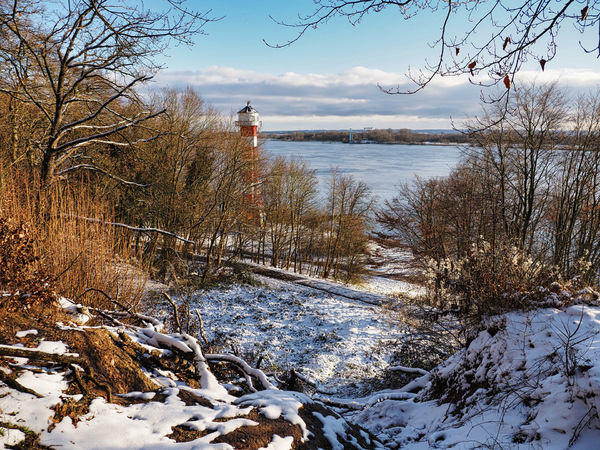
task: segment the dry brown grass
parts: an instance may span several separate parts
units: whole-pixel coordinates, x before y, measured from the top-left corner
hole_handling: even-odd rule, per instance
[[[38,263],[49,274],[52,285],[57,294],[90,306],[113,309],[118,302],[128,308],[135,308],[140,301],[147,279],[146,272],[129,244],[129,240],[118,227],[112,225],[114,214],[109,204],[91,196],[89,189],[66,186],[53,186],[40,193],[16,176],[2,178],[0,185],[0,215],[27,226],[33,238],[34,252],[40,258]]]

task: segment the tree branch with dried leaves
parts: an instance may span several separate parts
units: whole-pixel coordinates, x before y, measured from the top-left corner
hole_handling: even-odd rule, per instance
[[[286,42],[266,45],[277,48],[292,45],[308,32],[337,18],[346,19],[353,26],[358,25],[370,13],[396,12],[400,18],[410,19],[427,11],[443,16],[437,36],[432,37],[431,46],[437,50],[437,57],[433,63],[424,62],[423,67],[415,75],[409,69],[407,77],[414,82],[414,88],[407,89],[399,84],[395,87],[380,87],[381,91],[391,94],[412,94],[422,89],[439,76],[469,75],[472,83],[483,86],[504,85],[500,98],[510,90],[515,74],[521,70],[523,63],[530,59],[538,60],[542,72],[557,54],[559,47],[558,37],[560,28],[566,25],[572,26],[582,34],[589,30],[593,30],[600,25],[600,1],[569,0],[562,2],[554,0],[523,0],[517,3],[504,0],[495,1],[399,0],[313,0],[315,7],[309,14],[299,14],[295,22],[272,19],[281,25],[297,29],[296,34]],[[589,47],[580,42],[581,50],[587,53],[600,53],[600,37],[593,36],[595,44]],[[488,76],[474,78],[480,74]]]

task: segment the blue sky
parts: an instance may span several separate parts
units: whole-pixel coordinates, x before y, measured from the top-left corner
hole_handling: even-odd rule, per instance
[[[405,75],[409,69],[423,68],[426,60],[435,61],[436,53],[429,45],[438,35],[444,15],[424,10],[408,21],[392,8],[367,16],[359,26],[353,26],[342,18],[337,18],[315,30],[311,30],[289,47],[275,49],[266,45],[263,40],[273,44],[283,43],[295,36],[295,30],[276,24],[268,15],[285,22],[294,22],[299,14],[309,14],[314,8],[312,0],[258,0],[254,1],[230,0],[211,2],[193,0],[188,4],[200,10],[212,9],[211,15],[222,20],[205,25],[206,36],[198,36],[193,48],[169,46],[163,62],[165,67],[155,79],[157,85],[177,88],[192,87],[209,103],[226,114],[238,111],[249,99],[260,113],[264,130],[376,128],[448,129],[479,113],[481,88],[469,83],[468,77],[438,79],[423,91],[414,95],[386,95],[379,90],[378,83],[385,87],[411,87]],[[572,89],[596,89],[600,80],[599,62],[595,55],[586,55],[579,47],[580,34],[568,23],[561,29],[558,58],[550,62],[543,74],[534,60],[524,66],[521,76],[522,80],[535,78],[539,81],[559,79],[562,86]]]

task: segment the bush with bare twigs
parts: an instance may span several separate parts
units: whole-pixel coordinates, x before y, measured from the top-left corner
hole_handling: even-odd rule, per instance
[[[484,240],[473,245],[464,257],[456,259],[445,259],[438,262],[431,262],[427,270],[427,281],[428,295],[433,305],[443,310],[452,310],[460,314],[478,318],[517,309],[526,309],[543,299],[545,290],[553,282],[558,281],[558,272],[556,268],[532,260],[526,253],[514,246],[506,245],[493,246]]]

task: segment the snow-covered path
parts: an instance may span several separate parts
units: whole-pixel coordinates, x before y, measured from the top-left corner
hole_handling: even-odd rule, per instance
[[[283,280],[290,284],[294,284],[307,287],[343,298],[353,300],[372,305],[382,305],[386,300],[386,296],[376,293],[355,289],[351,287],[321,279],[312,278],[296,274],[293,274],[276,269],[259,266],[253,266],[253,270],[254,274],[259,276],[262,281],[267,285],[273,282],[268,280]]]

